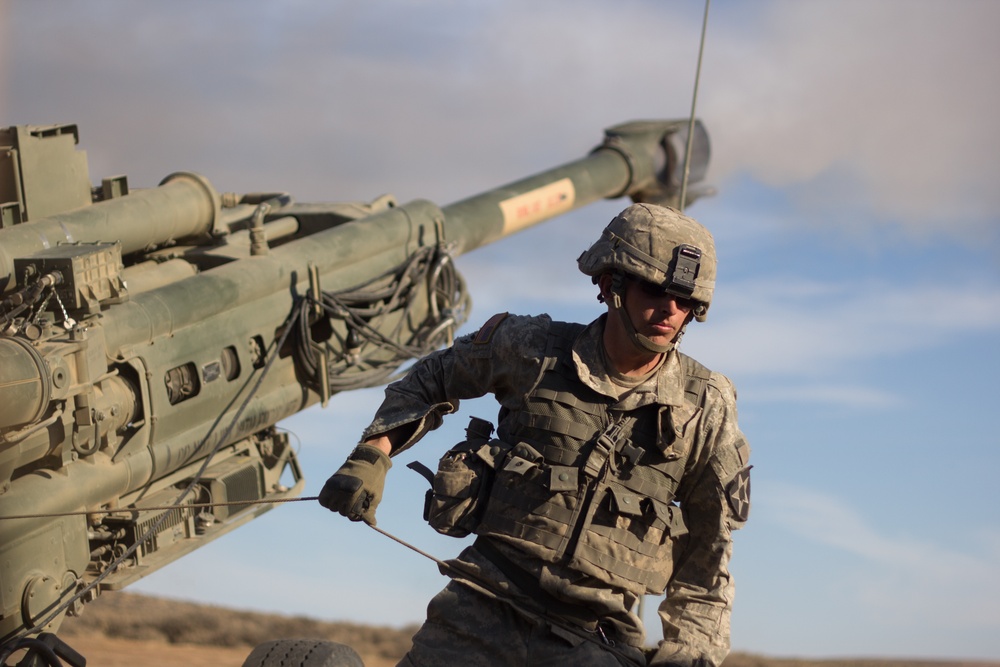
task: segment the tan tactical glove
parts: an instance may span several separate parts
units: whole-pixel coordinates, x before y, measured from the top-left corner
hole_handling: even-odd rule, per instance
[[[386,474],[392,464],[388,456],[375,446],[359,444],[338,471],[328,479],[319,495],[318,502],[329,510],[338,512],[353,521],[363,520],[372,526],[376,525],[375,512],[382,496]]]

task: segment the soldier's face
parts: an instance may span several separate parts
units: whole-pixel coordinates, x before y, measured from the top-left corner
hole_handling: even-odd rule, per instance
[[[623,283],[622,314],[627,317],[637,332],[659,346],[665,346],[675,341],[686,323],[693,319],[694,301],[677,297],[666,293],[657,286],[628,276]],[[634,351],[638,344],[630,338],[620,317],[616,315],[607,320],[605,342],[610,352],[612,348]],[[607,273],[600,276],[598,283],[610,314],[613,309],[613,274]]]
[[[624,307],[637,331],[650,339],[655,343],[664,345],[674,341],[685,324],[691,319],[695,302],[662,291],[658,286],[635,278],[627,278],[626,283]]]

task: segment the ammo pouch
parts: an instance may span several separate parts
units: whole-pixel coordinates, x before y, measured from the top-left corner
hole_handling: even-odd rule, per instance
[[[491,439],[493,424],[473,416],[466,430],[466,440],[455,445],[440,459],[437,472],[432,475],[427,467],[417,462],[411,463],[407,466],[422,474],[432,484],[425,497],[424,518],[437,532],[454,537],[464,537],[475,531],[479,524],[489,498],[495,475],[495,470],[511,447],[497,439]]]

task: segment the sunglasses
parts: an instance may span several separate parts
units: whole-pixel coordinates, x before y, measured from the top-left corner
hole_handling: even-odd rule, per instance
[[[651,297],[658,298],[669,296],[675,303],[678,309],[684,311],[690,311],[695,309],[699,301],[689,298],[678,296],[664,289],[663,286],[649,281],[634,278],[630,278],[631,282],[637,285],[643,294]]]

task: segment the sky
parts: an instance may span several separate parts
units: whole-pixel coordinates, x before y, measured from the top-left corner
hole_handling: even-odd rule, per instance
[[[1000,517],[995,506],[1000,444],[995,425],[1000,332],[1000,69],[1000,4],[985,1],[867,0],[716,0],[711,6],[697,109],[713,141],[708,181],[718,192],[688,209],[715,235],[720,271],[709,320],[690,327],[681,349],[736,382],[741,425],[753,448],[753,510],[747,527],[735,536],[732,649],[774,656],[1000,659]],[[561,0],[335,2],[230,0],[169,2],[0,0],[0,125],[77,123],[93,179],[127,172],[131,186],[151,186],[178,169],[203,173],[219,191],[289,191],[300,201],[370,200],[384,193],[448,203],[581,157],[600,142],[605,127],[636,118],[685,118],[690,111],[703,7],[700,2]],[[362,525],[348,522],[311,503],[286,504],[141,581],[132,590],[232,607],[395,626],[421,622],[428,599],[446,583],[433,564]],[[500,310],[587,322],[600,313],[595,290],[574,261],[627,201],[603,201],[457,259],[474,299],[468,332]],[[496,409],[489,398],[464,403],[461,413],[395,462],[379,515],[379,526],[442,558],[455,555],[466,542],[437,535],[419,519],[425,481],[404,467],[414,458],[430,465],[460,437],[469,414],[493,419]],[[347,455],[381,400],[381,389],[344,393],[281,424],[293,434],[312,496]],[[653,599],[645,605],[651,639],[659,636]]]

